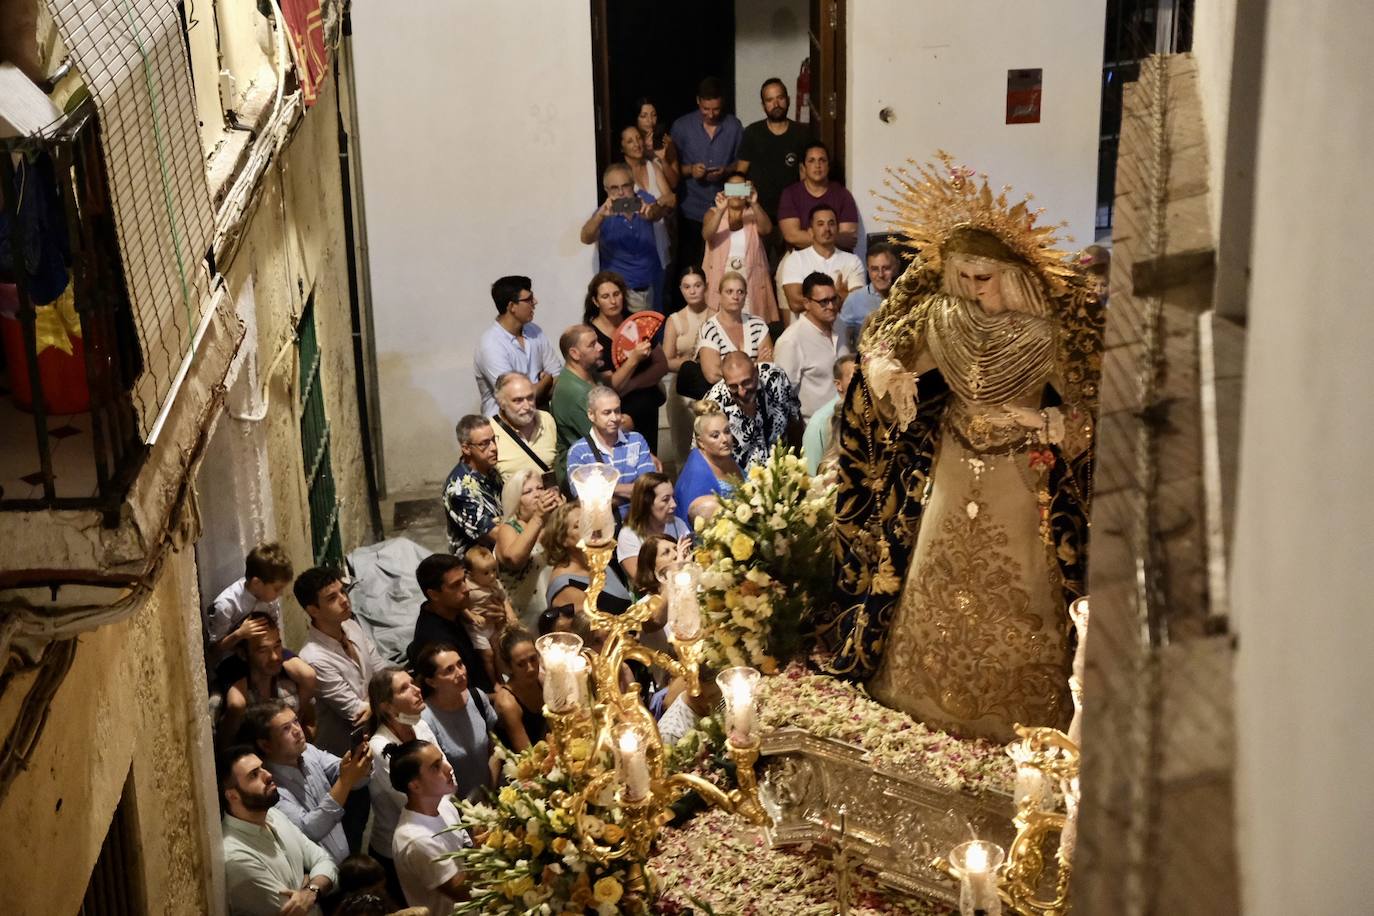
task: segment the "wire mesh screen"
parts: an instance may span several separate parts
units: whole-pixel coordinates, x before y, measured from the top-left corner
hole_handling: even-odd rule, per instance
[[[1238,912],[1232,785],[1234,760],[1231,691],[1232,645],[1211,605],[1204,449],[1205,378],[1200,371],[1199,314],[1211,299],[1207,166],[1196,66],[1189,54],[1148,57],[1123,97],[1110,301],[1107,313],[1092,515],[1091,626],[1087,644],[1081,814],[1073,893],[1076,913],[1225,915]]]
[[[208,296],[209,274],[205,258],[213,229],[213,217],[186,54],[177,6],[164,0],[49,0],[48,5],[61,34],[97,105],[123,264],[145,365],[132,393],[142,435],[147,438],[165,401],[182,360],[189,351]]]

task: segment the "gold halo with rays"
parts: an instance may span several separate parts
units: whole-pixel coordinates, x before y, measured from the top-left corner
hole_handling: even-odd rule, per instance
[[[953,156],[940,149],[934,162],[921,163],[908,159],[911,168],[888,169],[884,185],[891,193],[873,192],[883,203],[877,213],[889,221],[894,243],[917,252],[926,268],[939,273],[951,243],[961,229],[981,230],[996,237],[1043,280],[1052,299],[1074,292],[1081,283],[1080,269],[1072,254],[1057,247],[1061,242],[1060,231],[1068,224],[1036,225],[1044,208],[1031,209],[1031,194],[1014,203],[1010,201],[1011,187],[1006,185],[994,196],[986,176],[964,166],[955,166]],[[1066,235],[1061,241],[1072,242]]]

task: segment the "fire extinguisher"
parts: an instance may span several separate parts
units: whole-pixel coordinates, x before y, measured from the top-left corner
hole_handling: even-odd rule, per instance
[[[809,56],[802,61],[796,83],[796,113],[795,120],[800,123],[810,123],[810,104],[811,74]]]

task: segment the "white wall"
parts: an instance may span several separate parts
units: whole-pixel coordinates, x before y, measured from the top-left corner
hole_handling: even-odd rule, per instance
[[[476,338],[496,317],[489,293],[490,282],[505,274],[531,275],[539,305],[535,322],[555,337],[578,317],[586,282],[593,272],[594,249],[580,244],[577,231],[596,205],[596,185],[589,15],[586,5],[554,0],[503,0],[497,3],[410,0],[404,3],[361,2],[353,7],[360,133],[387,487],[391,495],[437,487],[457,459],[453,423],[479,406],[471,365]]]
[[[849,5],[848,38],[847,144],[848,180],[869,231],[879,231],[871,190],[881,188],[885,167],[903,165],[908,158],[926,161],[943,148],[960,163],[989,174],[995,187],[1010,183],[1018,193],[1032,192],[1051,222],[1066,220],[1077,247],[1093,242],[1101,74],[1105,4],[1076,0],[968,0],[955,4],[930,0],[866,0]],[[1043,116],[1040,124],[1005,125],[1006,74],[1008,69],[1043,68]],[[885,125],[877,116],[883,107],[892,107],[896,120]]]
[[[773,77],[781,78],[787,86],[792,102],[791,114],[795,114],[796,100],[795,84],[801,62],[809,53],[808,30],[809,0],[751,0],[735,4],[735,113],[746,124],[762,118],[759,90],[764,80]]]
[[[1374,114],[1368,93],[1368,48],[1374,45],[1374,17],[1363,3],[1315,0],[1306,4],[1271,3],[1264,54],[1241,464],[1232,587],[1234,622],[1238,631],[1237,686],[1239,843],[1244,912],[1252,916],[1365,913],[1371,910],[1364,879],[1374,835],[1370,701],[1374,694],[1374,611],[1369,572],[1374,549],[1374,492],[1368,481],[1374,458],[1374,400],[1370,399],[1369,358],[1374,332],[1374,260],[1369,257],[1369,218],[1374,209],[1374,188],[1368,180],[1368,151],[1374,147]]]

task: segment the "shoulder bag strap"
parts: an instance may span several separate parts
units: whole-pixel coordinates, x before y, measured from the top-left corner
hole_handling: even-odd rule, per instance
[[[547,472],[551,470],[550,466],[546,463],[536,454],[516,431],[498,414],[495,418],[496,422],[501,426],[520,447],[539,467],[542,471]]]

